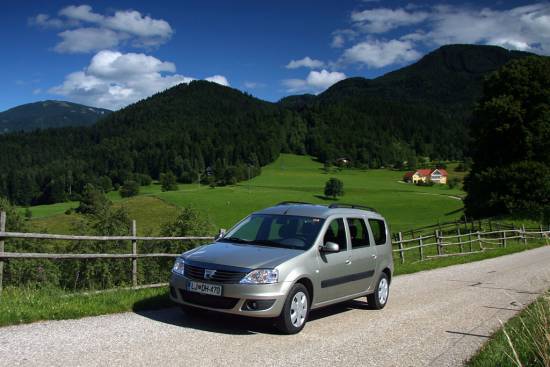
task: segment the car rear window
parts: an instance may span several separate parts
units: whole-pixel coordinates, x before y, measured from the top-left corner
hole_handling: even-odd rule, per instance
[[[370,245],[369,240],[367,229],[365,222],[362,218],[348,218],[347,220],[351,238],[352,249],[369,246]]]
[[[369,219],[369,224],[373,235],[374,241],[376,245],[384,245],[386,242],[386,229],[385,224],[383,220],[373,219]]]

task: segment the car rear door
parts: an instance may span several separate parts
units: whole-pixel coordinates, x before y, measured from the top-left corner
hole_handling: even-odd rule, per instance
[[[377,264],[377,256],[376,249],[370,238],[365,218],[359,217],[348,217],[346,220],[350,236],[351,252],[350,264],[352,281],[350,285],[350,290],[353,294],[365,292],[372,283]]]
[[[349,295],[351,292],[349,277],[352,271],[351,266],[351,255],[348,246],[348,237],[344,218],[339,217],[329,221],[323,236],[323,244],[327,242],[333,242],[338,244],[340,248],[339,252],[325,252],[319,251],[318,255],[319,273],[319,278],[320,286],[315,300],[319,303],[327,302],[336,299]]]

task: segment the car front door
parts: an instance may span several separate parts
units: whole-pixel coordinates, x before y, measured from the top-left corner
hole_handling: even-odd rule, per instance
[[[336,218],[331,220],[326,228],[323,238],[323,245],[328,242],[332,242],[339,245],[339,252],[326,252],[319,249],[319,277],[320,285],[317,300],[320,303],[331,301],[349,295],[351,290],[348,280],[351,273],[351,255],[348,246],[348,238],[344,218]]]
[[[371,286],[377,265],[377,261],[376,246],[371,242],[365,219],[361,217],[348,217],[346,220],[350,236],[351,252],[351,259],[350,292],[354,294],[365,292]]]

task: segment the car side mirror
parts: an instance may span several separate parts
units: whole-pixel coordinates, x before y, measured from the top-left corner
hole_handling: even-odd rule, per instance
[[[214,237],[214,240],[215,242],[219,240],[225,236],[226,232],[226,230],[222,228],[223,229],[220,229],[218,234]]]
[[[327,242],[321,247],[321,251],[323,252],[332,253],[339,252],[340,248],[338,244],[333,242]]]

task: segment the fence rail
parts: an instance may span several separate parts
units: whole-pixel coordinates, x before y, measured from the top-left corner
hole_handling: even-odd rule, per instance
[[[0,293],[2,292],[3,280],[3,269],[5,260],[14,259],[20,260],[29,259],[48,259],[52,260],[67,259],[132,259],[132,288],[144,287],[149,285],[138,285],[138,264],[137,260],[141,258],[173,258],[179,256],[181,253],[138,253],[138,241],[182,241],[213,240],[215,236],[155,237],[137,236],[137,227],[135,219],[132,222],[131,235],[127,236],[90,236],[35,233],[6,232],[6,212],[0,212]],[[55,253],[5,252],[5,239],[25,239],[48,240],[75,241],[130,241],[132,245],[132,253]],[[221,229],[220,232],[225,230]]]
[[[391,242],[394,248],[393,252],[399,254],[400,263],[405,263],[410,256],[417,256],[419,261],[432,258],[464,255],[483,252],[489,250],[498,248],[507,247],[509,241],[515,240],[527,246],[528,240],[544,240],[549,245],[550,231],[550,226],[546,231],[541,225],[538,230],[533,228],[527,229],[523,225],[518,229],[509,229],[482,231],[479,230],[463,233],[460,226],[456,228],[456,234],[450,234],[444,235],[439,229],[435,229],[433,235],[422,235],[404,240],[403,232],[398,232],[395,239]],[[446,252],[445,248],[454,248],[454,251]],[[417,251],[418,255],[411,255],[411,251]],[[434,254],[426,254],[430,249]],[[424,241],[434,239],[428,243]]]

